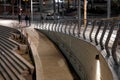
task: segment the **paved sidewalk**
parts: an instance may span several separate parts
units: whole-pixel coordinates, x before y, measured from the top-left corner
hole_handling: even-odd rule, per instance
[[[36,72],[37,80],[73,80],[73,78],[69,70],[65,60],[63,56],[62,56],[60,52],[55,46],[47,37],[40,33],[36,32],[37,31],[32,28],[26,28],[24,32],[25,35],[27,32],[28,36],[28,39],[32,50],[36,65]]]

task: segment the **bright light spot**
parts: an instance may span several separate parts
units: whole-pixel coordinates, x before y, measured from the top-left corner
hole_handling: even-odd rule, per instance
[[[12,27],[13,25],[13,23],[17,22],[13,20],[4,20],[0,19],[0,25]]]
[[[20,8],[20,11],[22,11],[22,8]]]
[[[55,2],[59,2],[60,3],[65,1],[63,0],[55,0]]]
[[[101,73],[100,66],[100,62],[101,61],[97,60],[96,65],[96,80],[102,80],[100,79]]]
[[[46,4],[44,1],[43,4]]]
[[[13,22],[10,20],[0,20],[0,23],[4,24]]]

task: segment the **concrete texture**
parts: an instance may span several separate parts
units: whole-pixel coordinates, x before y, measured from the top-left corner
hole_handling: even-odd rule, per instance
[[[50,39],[56,43],[63,52],[64,54],[71,63],[72,64],[74,68],[77,72],[81,78],[81,80],[96,80],[96,63],[97,65],[95,57],[98,53],[100,56],[100,79],[103,80],[113,80],[113,77],[111,71],[108,66],[108,65],[105,60],[101,54],[101,53],[96,47],[91,44],[87,42],[82,40],[83,39],[78,39],[68,35],[66,35],[62,33],[54,32],[50,31],[46,31],[40,30],[42,32],[47,35]]]
[[[23,23],[19,25],[17,21],[11,20],[0,20],[0,25],[11,27],[18,29],[21,31],[22,31],[25,36],[27,36],[28,40],[32,50],[35,63],[36,75],[36,80],[73,80],[73,76],[72,76],[65,59],[64,58],[61,54],[60,52],[49,39],[42,34],[41,33],[39,34],[31,27],[32,28],[25,27],[25,22],[21,22]],[[2,80],[3,79],[0,74],[0,80]],[[22,30],[20,30],[20,28],[18,27],[22,27]]]
[[[49,39],[42,34],[37,32],[32,28],[28,28],[22,31],[25,31],[23,32],[25,36],[26,35],[28,38],[28,40],[30,44],[33,54],[35,62],[36,70],[36,80],[73,80],[73,78],[69,70],[66,62],[63,56],[62,56],[60,52],[53,44]]]
[[[91,45],[91,43],[89,43],[81,39],[80,40],[75,38],[71,36],[65,35],[61,33],[55,32],[45,31],[41,31],[45,34],[58,45],[58,46],[62,51],[67,58],[71,63],[77,72],[81,77],[81,80],[96,80],[96,64],[95,55],[98,54],[100,55],[100,66],[101,80],[117,80],[113,75],[117,75],[116,74],[112,74],[108,66],[109,63],[107,63],[101,54],[101,53],[103,54],[106,52],[98,50],[95,46]],[[45,62],[47,63],[48,62],[50,66],[51,65],[53,64],[55,67],[54,63],[50,64],[50,63],[47,59],[51,60],[55,57],[50,57],[48,58],[44,57],[49,55],[47,54],[41,53],[41,55],[39,55],[38,50],[41,49],[43,53],[44,52],[48,52],[43,50],[43,49],[47,48],[43,45],[42,45],[41,44],[39,40],[41,39],[35,36],[37,36],[36,31],[32,31],[32,29],[28,30],[30,34],[32,34],[32,35],[31,39],[30,36],[28,39],[31,46],[32,44],[32,51],[34,52],[33,56],[34,54],[35,60],[34,58],[36,65],[37,80],[43,80],[53,78],[52,80],[58,80],[57,78],[55,79],[54,78],[49,76],[49,72],[43,72],[50,69],[52,69],[52,67],[48,68],[48,66],[44,68],[46,68],[44,71],[43,64],[44,61]],[[16,22],[14,21],[11,22],[14,23],[15,23],[15,24],[9,25],[5,24],[6,22],[5,23],[1,22],[2,21],[4,21],[5,20],[0,20],[1,24],[13,27],[15,25],[16,25]],[[63,64],[62,62],[65,60],[60,60],[59,59],[58,64]],[[43,39],[42,44],[45,40],[47,39]],[[41,45],[45,48],[40,48]],[[43,58],[42,58],[38,56],[43,56]],[[50,75],[52,75],[52,70],[51,72],[49,71],[51,73]],[[48,77],[44,79],[45,76],[47,76]],[[35,33],[31,33],[31,31],[34,32],[35,32]],[[43,37],[41,33],[41,37],[45,38]],[[64,79],[67,80],[71,80],[69,79]],[[49,49],[51,49],[47,47],[49,46],[46,47]],[[39,47],[38,43],[40,45]],[[45,60],[42,62],[43,61],[40,60]],[[60,80],[65,80],[63,79],[62,79]],[[25,31],[24,33],[26,34]],[[46,44],[48,44],[47,42]],[[44,65],[46,65],[45,63]],[[53,75],[55,75],[54,73]],[[114,77],[114,79],[112,78]],[[37,46],[37,49],[36,47]],[[54,61],[54,58],[53,60]]]

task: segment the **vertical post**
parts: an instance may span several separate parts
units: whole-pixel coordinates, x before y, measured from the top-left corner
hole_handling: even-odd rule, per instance
[[[57,2],[57,5],[58,9],[57,13],[59,14],[59,0]],[[57,14],[57,16],[58,16],[58,15]]]
[[[62,1],[61,5],[62,11],[62,16],[64,19],[64,3]]]
[[[42,15],[43,4],[43,0],[39,0],[40,6],[39,5],[40,11],[40,19]]]
[[[13,17],[12,18],[14,19],[14,6],[15,0],[11,0],[12,6],[12,15]]]
[[[67,7],[69,10],[70,6],[70,0],[68,0],[67,6],[69,7]]]
[[[84,0],[84,27],[86,27],[87,21],[87,0]]]
[[[93,10],[94,6],[94,0],[91,0],[91,8],[89,8]],[[93,23],[94,16],[92,16],[92,21]]]
[[[110,18],[111,12],[111,0],[107,0],[107,18]]]
[[[25,14],[29,14],[27,12],[27,1],[25,1]]]
[[[31,24],[33,21],[33,0],[31,0]]]
[[[81,0],[78,0],[78,36],[79,36],[81,28]]]
[[[74,6],[76,9],[77,5],[77,0],[75,0],[74,2]]]
[[[91,8],[93,8],[94,4],[94,0],[91,0]]]
[[[43,19],[42,10],[43,12],[43,4],[46,4],[42,2],[44,1],[43,0],[39,0],[39,5],[40,3],[39,10],[39,14],[40,12],[39,16],[40,20],[39,18],[40,21],[39,20],[38,23],[39,25],[39,21],[40,23],[41,21],[41,25],[40,24],[39,28],[42,27],[43,27],[44,22]]]
[[[55,18],[56,8],[56,4],[55,0],[53,0],[53,4],[54,16],[54,20]]]
[[[4,14],[6,11],[6,0],[4,0]]]
[[[21,10],[21,0],[19,0],[19,7]]]

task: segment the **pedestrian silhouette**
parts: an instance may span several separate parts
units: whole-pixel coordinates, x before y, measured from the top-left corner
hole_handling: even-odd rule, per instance
[[[18,17],[19,25],[21,22],[21,12],[20,14],[19,12]]]
[[[43,25],[43,23],[44,17],[41,15],[41,21]]]
[[[25,18],[26,26],[28,26],[29,22],[28,24],[29,18],[29,17],[26,13]]]

